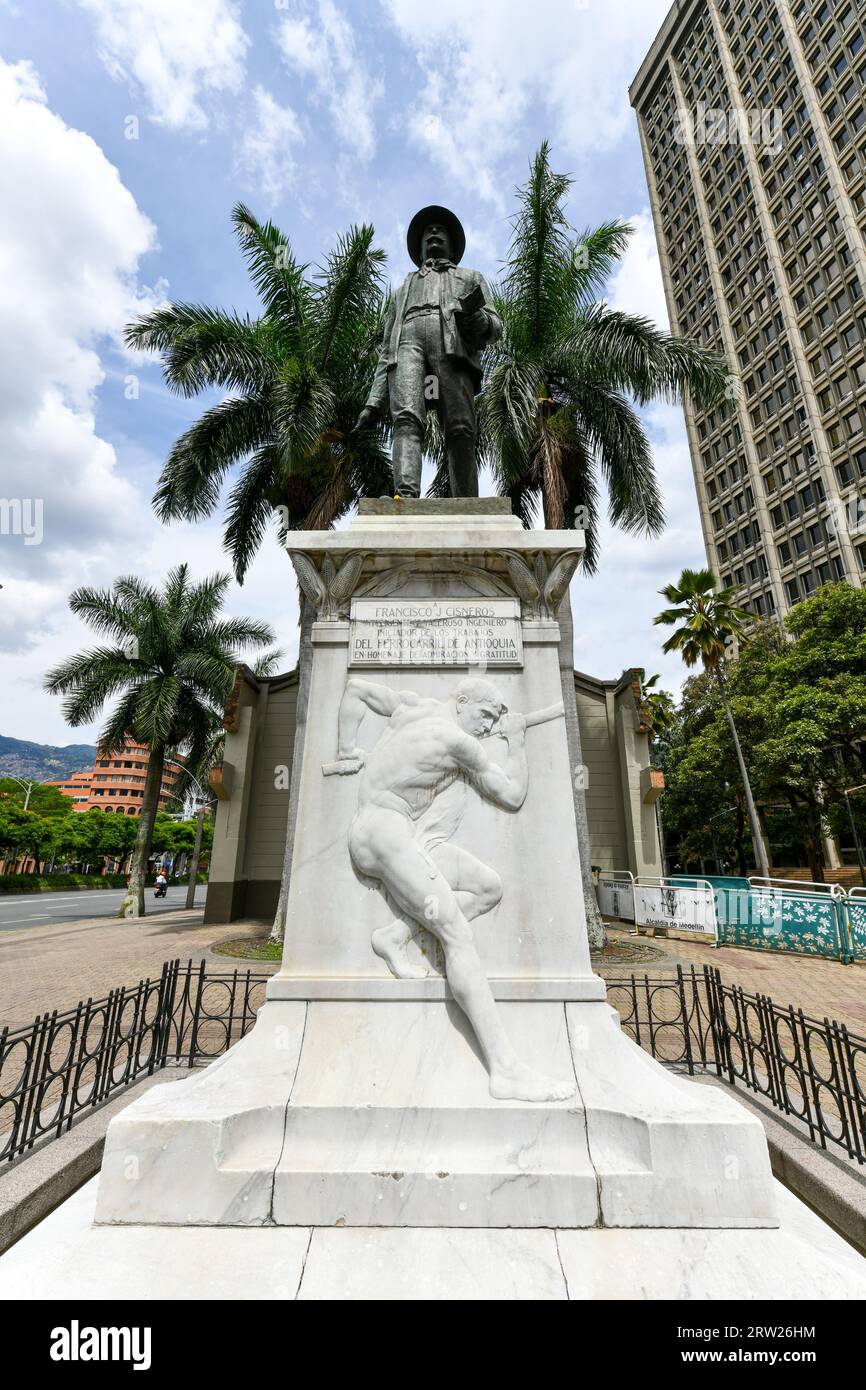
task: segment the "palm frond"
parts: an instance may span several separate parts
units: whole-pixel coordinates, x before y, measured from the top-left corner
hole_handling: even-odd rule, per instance
[[[207,411],[176,441],[164,465],[152,500],[156,514],[163,521],[178,519],[196,520],[208,516],[218,503],[225,475],[233,464],[254,453],[270,436],[273,428],[268,397],[256,392],[241,398],[230,397]]]
[[[316,357],[318,370],[325,373],[335,352],[345,360],[347,347],[353,350],[357,345],[360,328],[382,301],[385,257],[382,251],[373,247],[374,227],[366,224],[360,227],[351,227],[346,235],[340,237],[315,281]]]
[[[271,222],[260,223],[246,206],[239,202],[233,210],[232,218],[249,273],[268,315],[297,332],[308,321],[311,295],[310,285],[305,276],[307,265],[298,263],[284,234]]]
[[[208,388],[217,388],[230,391],[259,391],[273,369],[275,341],[271,326],[203,305],[179,303],[156,309],[126,327],[124,336],[127,347],[160,352],[164,377],[170,389],[179,395],[191,397]]]
[[[279,465],[276,448],[269,444],[254,454],[227,498],[224,545],[231,558],[236,580],[242,583],[248,568],[261,543],[269,522],[274,517],[274,503]]]

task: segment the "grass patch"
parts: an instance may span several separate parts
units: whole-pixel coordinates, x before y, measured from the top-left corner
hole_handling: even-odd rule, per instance
[[[603,950],[591,950],[591,959],[594,964],[643,964],[664,959],[670,959],[667,952],[656,947],[635,942],[609,939]]]
[[[214,953],[237,958],[262,961],[281,961],[283,946],[269,941],[266,936],[257,938],[243,938],[222,942],[212,947]]]

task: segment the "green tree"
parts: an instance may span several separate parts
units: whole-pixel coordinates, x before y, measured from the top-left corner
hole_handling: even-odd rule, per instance
[[[675,722],[676,710],[674,698],[669,692],[658,687],[660,677],[657,673],[650,677],[646,677],[645,672],[641,669],[639,673],[641,690],[641,716],[649,732],[651,748],[655,748],[659,741]]]
[[[866,782],[866,592],[844,583],[825,586],[812,598],[794,607],[786,617],[787,640],[778,628],[769,629],[744,650],[732,675],[731,687],[747,715],[751,743],[750,767],[770,802],[787,804],[804,846],[813,880],[824,881],[824,841],[831,835],[849,835],[843,789]]]
[[[241,465],[227,501],[224,538],[238,581],[242,580],[277,508],[282,529],[329,527],[363,495],[392,492],[390,465],[380,430],[353,431],[354,423],[366,399],[374,371],[383,321],[383,251],[374,248],[372,226],[351,227],[316,273],[297,261],[286,236],[270,222],[261,223],[240,203],[233,210],[234,227],[263,311],[257,318],[195,304],[179,303],[154,310],[126,328],[128,346],[160,353],[167,387],[186,398],[214,389],[229,393],[208,409],[175,443],[164,465],[153,502],[162,521],[201,519],[215,511],[228,470]]]
[[[726,683],[735,712],[758,812],[778,863],[796,863],[804,851],[814,881],[824,879],[823,839],[830,835],[847,842],[851,832],[843,789],[866,782],[866,592],[844,583],[823,587],[814,597],[792,608],[783,625],[763,624],[740,649],[737,659],[726,663]],[[673,726],[660,738],[660,755],[666,780],[665,817],[669,837],[683,863],[720,854],[738,862],[741,874],[747,872],[742,834],[747,824],[746,809],[728,724],[714,676],[703,670],[686,682]],[[866,840],[866,797],[852,797],[851,805],[860,836]]]
[[[136,818],[124,814],[112,813],[108,814],[97,812],[101,819],[97,843],[99,851],[102,856],[118,860],[121,866],[134,847],[137,835],[137,827]]]
[[[2,872],[6,873],[14,863],[20,847],[23,826],[27,815],[20,806],[10,799],[0,798],[0,850],[2,850],[3,860]]]
[[[70,597],[71,610],[111,643],[76,654],[47,674],[46,689],[65,696],[64,715],[72,727],[92,722],[109,699],[116,699],[99,741],[108,750],[120,749],[127,734],[149,747],[149,756],[128,891],[120,910],[120,916],[144,916],[144,883],[167,756],[183,753],[194,763],[202,758],[232,688],[241,651],[270,644],[274,638],[268,624],[245,618],[223,618],[220,614],[230,581],[228,575],[215,575],[198,583],[191,582],[186,563],[171,570],[160,590],[131,575],[117,580],[110,590],[79,588]]]
[[[14,778],[0,777],[0,800],[9,800],[23,806],[26,798],[29,811],[36,812],[47,817],[64,817],[72,811],[72,799],[62,794],[57,787],[38,783],[33,784],[28,799],[26,789]]]
[[[660,674],[646,677],[645,670],[639,669],[638,674],[640,685],[640,713],[642,722],[648,731],[650,762],[652,766],[660,767],[659,754],[661,741],[674,725],[676,717],[675,702],[672,695],[659,687]],[[661,857],[663,875],[667,873],[667,851],[661,799],[656,799],[655,804],[655,813]]]
[[[732,588],[721,588],[711,570],[694,571],[687,568],[682,571],[679,582],[668,586],[660,592],[673,607],[664,610],[655,618],[654,623],[669,626],[680,624],[662,646],[665,652],[678,651],[688,668],[700,663],[715,679],[728,724],[742,784],[759,876],[768,877],[769,868],[760,825],[736,723],[726,684],[723,665],[732,643],[744,640],[746,623],[754,621],[754,615],[734,605]]]

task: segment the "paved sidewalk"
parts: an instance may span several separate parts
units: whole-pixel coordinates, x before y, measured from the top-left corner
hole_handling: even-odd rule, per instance
[[[739,985],[748,992],[768,995],[778,1004],[792,1007],[820,1020],[827,1017],[845,1025],[853,1032],[866,1037],[866,964],[844,965],[836,961],[724,946],[717,948],[697,941],[633,935],[619,925],[606,922],[611,941],[646,944],[664,951],[666,959],[646,964],[601,966],[599,973],[605,975],[629,973],[663,973],[679,964],[702,969],[705,964],[718,969],[726,983]]]
[[[158,977],[164,961],[177,957],[199,961],[205,957],[212,969],[233,969],[233,961],[210,954],[209,946],[223,940],[261,934],[262,924],[203,925],[203,910],[161,913],[136,921],[105,917],[0,933],[0,1028],[27,1026],[40,1012],[73,1007],[82,999],[105,997],[113,987],[137,984],[142,977]],[[260,963],[249,962],[256,969]]]

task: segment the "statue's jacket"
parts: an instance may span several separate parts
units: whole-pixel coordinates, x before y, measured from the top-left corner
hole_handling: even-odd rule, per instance
[[[476,394],[480,390],[482,377],[481,353],[485,344],[498,340],[502,330],[502,323],[493,306],[491,290],[481,272],[459,266],[451,266],[435,273],[441,275],[440,306],[444,351],[447,356],[463,360],[472,377]],[[380,354],[367,405],[386,413],[388,408],[388,372],[396,366],[409,292],[414,278],[420,272],[414,271],[408,275],[392,300],[386,315]],[[484,307],[480,312],[486,320],[481,345],[469,345],[462,336],[451,306],[464,297],[477,285],[484,295]]]

